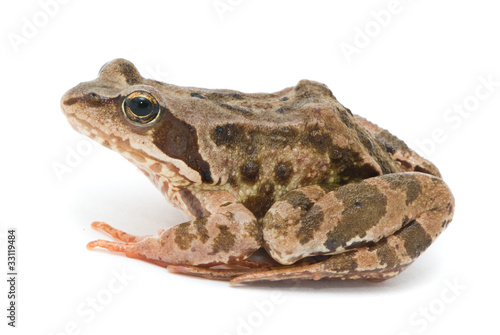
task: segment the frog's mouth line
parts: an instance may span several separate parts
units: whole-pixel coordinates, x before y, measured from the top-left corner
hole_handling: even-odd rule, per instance
[[[134,149],[129,145],[127,145],[128,140],[126,141],[116,136],[111,136],[103,132],[98,128],[94,127],[87,121],[79,118],[75,114],[71,115],[67,115],[69,123],[78,132],[86,136],[92,140],[107,148],[120,154],[144,172],[146,171],[152,175],[158,175],[168,180],[169,184],[173,185],[192,184],[197,182],[192,180],[180,173],[180,170],[174,163],[160,160],[139,149]],[[165,174],[166,171],[162,171],[160,175],[158,169],[154,168],[154,164],[159,163],[167,168],[168,174]],[[185,182],[180,182],[182,180]]]

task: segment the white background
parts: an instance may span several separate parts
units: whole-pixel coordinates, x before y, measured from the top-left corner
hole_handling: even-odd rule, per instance
[[[498,214],[498,136],[500,97],[500,56],[498,6],[488,0],[462,1],[401,0],[396,6],[390,0],[326,1],[205,0],[201,1],[83,1],[28,0],[5,3],[0,14],[1,30],[1,181],[0,316],[2,333],[15,334],[268,334],[389,334],[498,333],[498,236],[500,232]],[[382,283],[327,281],[323,282],[277,283],[230,287],[227,283],[171,274],[160,267],[114,254],[85,250],[86,242],[103,236],[88,227],[93,220],[101,220],[134,234],[150,234],[186,220],[186,216],[170,207],[142,174],[117,154],[94,145],[71,129],[59,109],[61,94],[78,83],[95,78],[102,64],[119,56],[133,61],[144,76],[179,85],[213,88],[229,88],[247,92],[270,92],[294,85],[303,77],[327,84],[343,105],[394,133],[436,163],[456,197],[456,214],[447,231],[404,274]],[[7,327],[6,228],[17,228],[18,264],[18,328]],[[53,167],[63,165],[68,169],[58,175]],[[356,52],[347,56],[342,50],[349,47]]]

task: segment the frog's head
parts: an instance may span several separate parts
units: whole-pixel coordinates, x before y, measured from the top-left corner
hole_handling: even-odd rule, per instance
[[[183,180],[183,182],[199,182],[203,179],[201,174],[193,169],[180,157],[176,157],[176,150],[178,146],[188,147],[193,139],[187,137],[183,143],[171,145],[171,139],[176,139],[175,132],[189,133],[173,119],[167,106],[166,84],[143,78],[133,64],[123,59],[116,59],[104,65],[101,69],[97,79],[80,84],[66,92],[61,101],[62,110],[73,127],[79,132],[107,147],[121,154],[152,178],[156,175],[160,175],[169,179]]]

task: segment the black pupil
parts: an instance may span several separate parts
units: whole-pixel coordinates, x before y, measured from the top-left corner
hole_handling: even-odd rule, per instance
[[[143,97],[136,97],[130,100],[129,101],[129,107],[136,116],[141,117],[150,115],[152,111],[153,107],[151,103],[147,98]]]

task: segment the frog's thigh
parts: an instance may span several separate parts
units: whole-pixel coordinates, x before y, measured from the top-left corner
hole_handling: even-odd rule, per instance
[[[213,192],[206,192],[198,195],[200,202],[209,215],[205,217],[186,222],[164,231],[158,236],[151,236],[135,240],[129,239],[135,243],[124,243],[99,240],[89,243],[90,247],[101,247],[113,251],[123,252],[130,257],[143,259],[165,265],[173,264],[192,265],[210,265],[234,263],[244,259],[261,247],[262,237],[254,215],[231,195],[223,190]]]
[[[292,264],[302,258],[313,255],[341,253],[350,249],[355,249],[392,235],[416,219],[426,233],[415,236],[415,243],[426,243],[426,235],[434,239],[451,219],[454,204],[452,195],[441,179],[429,175],[416,172],[385,175],[346,185],[324,195],[315,201],[304,194],[303,199],[308,198],[309,202],[297,200],[302,189],[294,190],[291,196],[287,195],[271,207],[264,219],[263,231],[264,245],[272,257],[282,264]],[[435,216],[432,212],[440,213]]]

